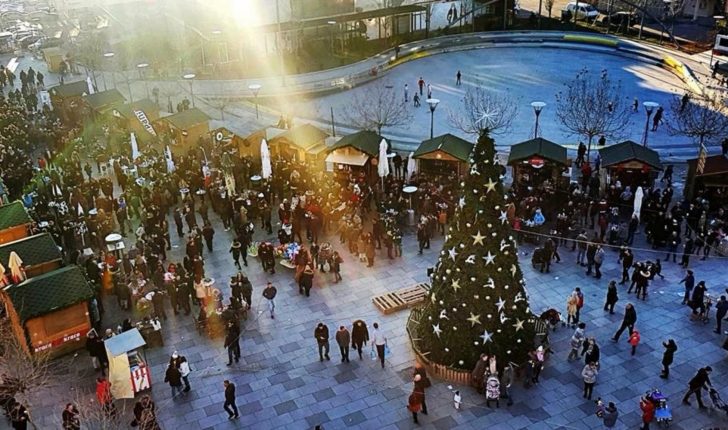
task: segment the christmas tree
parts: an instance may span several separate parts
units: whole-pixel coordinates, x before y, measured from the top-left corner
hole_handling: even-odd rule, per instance
[[[469,175],[461,184],[461,195],[442,250],[432,276],[432,288],[418,323],[416,341],[417,347],[430,361],[457,368],[471,370],[482,353],[495,356],[499,363],[523,363],[534,342],[534,317],[529,308],[528,298],[518,260],[516,245],[507,217],[506,202],[500,177],[501,166],[495,162],[494,141],[483,131],[471,154]]]

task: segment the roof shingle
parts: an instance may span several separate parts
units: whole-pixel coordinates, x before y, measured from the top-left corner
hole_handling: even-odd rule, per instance
[[[62,257],[58,247],[49,233],[43,233],[0,245],[0,262],[3,266],[8,267],[9,256],[11,252],[15,251],[22,260],[25,266],[34,266],[61,259]]]
[[[188,110],[176,113],[172,115],[159,119],[158,122],[163,120],[168,122],[177,129],[183,130],[198,124],[207,123],[211,118],[204,112],[197,108],[193,108]]]
[[[613,145],[598,149],[602,160],[602,166],[606,167],[618,164],[632,160],[637,160],[649,165],[653,168],[661,170],[662,166],[659,155],[656,151],[629,140]]]
[[[81,80],[75,82],[64,84],[58,85],[50,89],[50,93],[53,95],[65,98],[68,97],[79,97],[83,95],[88,93],[88,84],[86,80]]]
[[[9,296],[22,322],[47,314],[56,310],[65,308],[93,297],[94,293],[79,266],[71,265],[27,280],[19,284],[6,287],[5,291]]]
[[[417,158],[429,153],[439,150],[444,152],[464,162],[468,162],[473,147],[473,143],[448,133],[434,138],[423,141],[414,153],[414,158]]]
[[[522,142],[511,146],[508,160],[508,164],[526,159],[532,156],[537,155],[549,160],[566,165],[567,163],[567,152],[566,148],[548,140],[539,137]]]
[[[32,220],[26,211],[21,201],[17,201],[6,205],[0,206],[0,231],[21,225],[30,224]]]
[[[86,95],[84,98],[89,106],[93,109],[97,110],[103,108],[107,108],[114,105],[120,105],[126,102],[125,97],[116,89],[112,89],[105,91],[97,92],[93,94]]]
[[[372,157],[379,155],[379,146],[382,139],[385,139],[374,131],[364,130],[343,137],[335,144],[328,149],[331,151],[346,147],[352,147]]]

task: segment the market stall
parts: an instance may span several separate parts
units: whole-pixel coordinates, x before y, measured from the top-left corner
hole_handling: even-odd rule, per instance
[[[117,128],[125,133],[135,133],[137,140],[144,144],[147,144],[155,140],[157,133],[152,124],[160,117],[160,110],[157,104],[149,99],[144,99],[116,106],[110,111]],[[139,148],[143,153],[147,148],[143,146]]]
[[[326,169],[332,171],[337,175],[346,177],[350,171],[357,171],[364,174],[371,180],[377,180],[377,157],[379,153],[379,144],[384,138],[375,132],[364,130],[343,137],[337,142],[327,149],[328,154],[325,159],[326,162],[331,164]]]
[[[10,261],[14,252],[22,261],[22,269],[26,278],[32,278],[57,269],[61,268],[62,264],[62,256],[58,247],[49,233],[43,233],[0,245],[0,265],[6,268],[10,267]],[[2,286],[2,281],[0,281],[0,286]]]
[[[310,124],[302,124],[284,132],[268,141],[271,150],[271,154],[274,158],[279,156],[285,160],[302,162],[309,161],[321,160],[321,155],[326,148],[326,140],[329,135],[322,130]]]
[[[0,206],[0,244],[15,241],[29,236],[29,228],[32,221],[21,201],[19,201]]]
[[[75,82],[57,85],[49,89],[49,93],[52,107],[66,125],[80,122],[82,118],[82,111],[80,108],[83,104],[82,97],[88,93],[88,84],[85,79]]]
[[[211,120],[210,125],[212,130],[210,133],[215,144],[224,148],[240,158],[248,157],[253,161],[260,162],[260,139],[257,145],[252,144],[253,139],[246,139],[247,133],[241,128],[234,124],[216,120]]]
[[[545,184],[549,184],[558,188],[568,184],[569,177],[564,175],[568,168],[567,152],[566,148],[553,142],[539,137],[522,142],[511,146],[510,152],[507,163],[513,170],[513,187],[517,190],[521,188],[536,188]]]
[[[168,135],[172,141],[171,149],[174,155],[184,155],[189,151],[199,148],[198,142],[209,142],[209,125],[210,117],[200,109],[192,108],[159,119],[152,124],[159,133],[164,133]]]
[[[698,159],[692,159],[687,161],[688,165],[687,179],[684,192],[686,198],[692,201],[698,197],[706,199],[711,205],[711,209],[716,210],[728,203],[728,159],[722,155],[705,156],[702,172],[698,173]]]
[[[22,344],[28,346],[28,351],[37,352],[49,350],[54,356],[82,347],[85,335],[91,328],[91,314],[99,312],[91,302],[94,296],[93,291],[80,267],[72,265],[40,275],[0,290],[0,300],[4,305],[11,327]]]
[[[626,141],[599,149],[601,161],[601,173],[602,179],[601,183],[607,186],[618,181],[624,186],[641,186],[649,188],[657,177],[662,167],[659,154],[655,151],[632,141]]]
[[[138,329],[134,328],[105,340],[104,343],[109,361],[109,380],[113,397],[117,399],[134,398],[137,393],[151,388],[151,377],[149,368],[144,357],[142,347],[146,344]]]
[[[414,153],[413,158],[417,160],[418,165],[417,169],[421,172],[433,175],[447,175],[455,171],[459,175],[467,169],[469,157],[473,147],[472,143],[448,133],[434,138],[422,141],[418,148]]]
[[[86,116],[90,119],[96,119],[112,111],[116,107],[124,104],[126,100],[122,94],[116,89],[111,89],[109,90],[96,92],[92,94],[87,94],[82,97],[84,107],[87,111]]]

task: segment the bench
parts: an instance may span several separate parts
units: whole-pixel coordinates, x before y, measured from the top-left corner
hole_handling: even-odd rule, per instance
[[[425,300],[430,289],[429,283],[422,283],[414,286],[405,288],[381,295],[373,297],[372,301],[378,309],[386,315],[391,313],[417,305]]]

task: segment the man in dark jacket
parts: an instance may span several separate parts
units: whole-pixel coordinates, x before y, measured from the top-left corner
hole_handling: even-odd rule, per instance
[[[709,375],[712,371],[711,366],[706,366],[706,367],[699,369],[695,376],[689,381],[689,391],[683,396],[682,402],[687,405],[690,405],[689,398],[692,394],[695,394],[697,399],[698,403],[700,409],[705,409],[701,396],[701,392],[703,388],[712,387]]]
[[[629,270],[632,266],[634,262],[634,255],[629,248],[625,247],[621,250],[619,258],[622,264],[622,278],[620,284],[621,285],[629,280]]]
[[[215,232],[214,228],[212,226],[209,222],[206,222],[202,230],[202,234],[204,238],[209,252],[213,252],[213,240]]]
[[[692,270],[687,270],[687,275],[679,282],[685,284],[685,292],[682,304],[688,304],[690,300],[690,296],[693,288],[694,288],[695,280],[694,275]]]
[[[351,336],[348,330],[342,325],[336,333],[335,338],[339,346],[342,358],[341,357],[341,362],[349,362],[349,344],[351,340]]]
[[[102,375],[103,377],[105,369],[108,365],[108,360],[103,340],[96,334],[95,330],[91,330],[88,335],[86,342],[86,348],[94,363],[94,367],[101,370]]]
[[[229,419],[235,419],[239,417],[238,409],[235,402],[235,384],[227,380],[226,379],[223,383],[225,388],[224,394],[225,394],[224,410],[229,414]]]
[[[228,351],[228,356],[229,360],[227,364],[228,366],[232,365],[233,359],[234,357],[235,362],[238,363],[241,355],[239,340],[240,334],[240,330],[236,323],[229,323],[227,327],[224,346]]]
[[[353,324],[351,335],[352,344],[352,348],[358,351],[359,356],[361,361],[362,357],[362,348],[369,340],[369,336],[368,329],[365,322],[362,320],[356,320]]]
[[[175,363],[170,362],[166,371],[164,381],[169,383],[171,390],[172,398],[174,399],[176,395],[182,394],[182,379],[181,374],[179,370],[174,364]]]
[[[417,227],[417,237],[419,248],[419,252],[420,256],[422,254],[428,239],[427,236],[427,232],[424,224],[420,223]]]
[[[330,360],[329,351],[329,330],[327,326],[323,323],[319,322],[315,330],[314,335],[316,339],[318,345],[318,349],[320,357],[320,361],[324,361],[324,356],[326,360]]]
[[[726,300],[726,295],[721,295],[720,299],[716,305],[716,320],[717,324],[716,328],[714,332],[720,334],[721,332],[721,324],[723,319],[728,312],[728,300]]]
[[[630,336],[632,335],[633,329],[637,319],[636,311],[634,307],[630,302],[626,306],[622,324],[618,330],[612,338],[612,341],[617,342],[622,333],[627,329]]]

